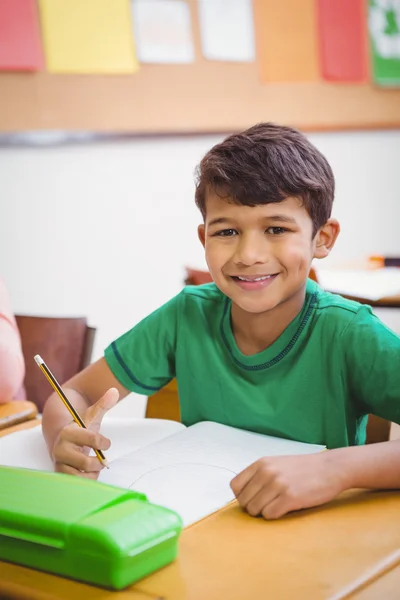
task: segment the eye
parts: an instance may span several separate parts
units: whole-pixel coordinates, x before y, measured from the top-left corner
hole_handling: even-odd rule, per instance
[[[237,235],[237,231],[233,229],[225,229],[220,231],[219,231],[212,235],[215,235],[213,236],[226,237],[232,237],[236,235]]]
[[[287,232],[288,231],[286,228],[280,227],[271,227],[266,230],[266,232],[271,234],[275,236],[278,235],[282,235],[282,234]]]

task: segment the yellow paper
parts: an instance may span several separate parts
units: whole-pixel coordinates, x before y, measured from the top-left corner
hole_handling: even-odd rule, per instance
[[[135,55],[129,0],[39,0],[41,19],[42,33],[48,71],[57,73],[104,74],[114,74],[133,73],[139,68]]]
[[[254,5],[257,48],[257,52],[261,70],[261,82],[305,82],[318,80],[319,75],[315,0],[255,0]]]

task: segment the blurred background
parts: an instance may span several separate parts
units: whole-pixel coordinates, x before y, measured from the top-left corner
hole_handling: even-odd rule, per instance
[[[208,149],[227,135],[263,120],[299,127],[326,156],[335,172],[337,188],[333,215],[341,221],[342,231],[327,266],[363,261],[372,255],[399,257],[400,187],[400,4],[395,1],[329,0],[153,0],[0,0],[0,276],[7,284],[16,314],[47,316],[85,316],[97,331],[91,360],[99,359],[106,345],[182,289],[186,267],[207,269],[196,229],[202,219],[194,203],[194,168]],[[379,317],[400,332],[400,308],[378,309]],[[145,400],[134,403],[123,402],[116,410],[142,414]]]

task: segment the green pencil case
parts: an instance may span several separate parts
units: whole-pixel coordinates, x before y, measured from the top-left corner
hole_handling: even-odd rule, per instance
[[[150,503],[143,494],[73,476],[18,468],[0,467],[0,559],[108,588],[120,589],[125,587],[173,561],[177,555],[179,535],[182,529],[182,520],[174,511]]]

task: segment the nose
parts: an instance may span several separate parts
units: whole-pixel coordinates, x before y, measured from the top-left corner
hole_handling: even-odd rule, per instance
[[[233,258],[233,262],[238,265],[251,266],[255,264],[265,264],[268,260],[268,243],[264,236],[253,233],[249,233],[238,236],[238,241]]]

